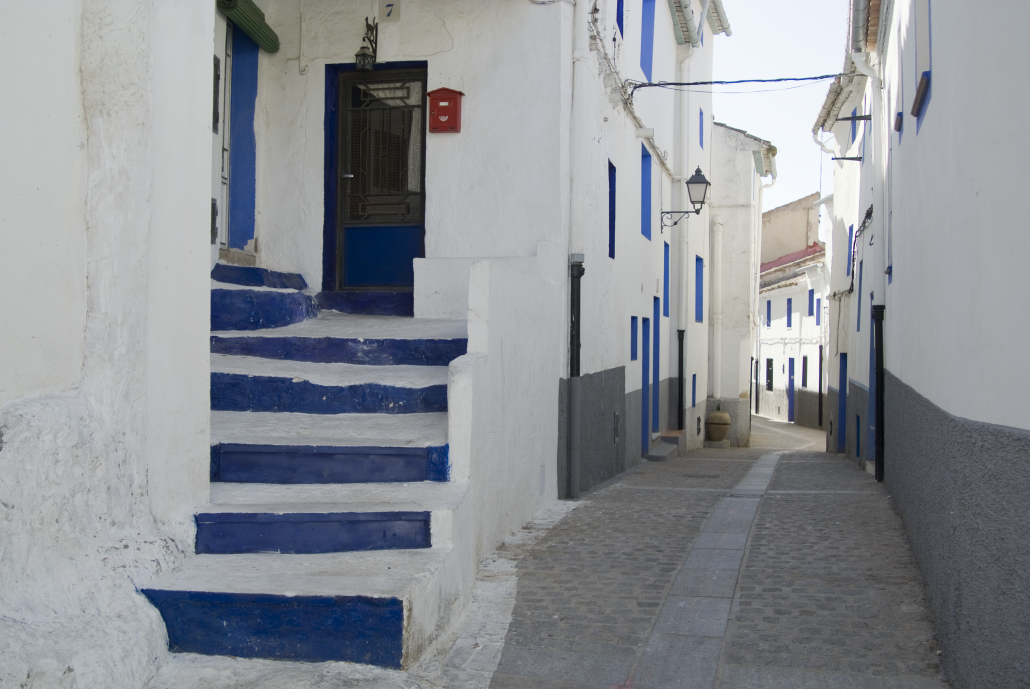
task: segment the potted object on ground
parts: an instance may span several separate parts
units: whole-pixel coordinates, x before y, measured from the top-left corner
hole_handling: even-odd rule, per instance
[[[725,440],[730,428],[730,416],[728,413],[721,411],[721,404],[718,404],[716,410],[708,414],[707,421],[708,434],[711,441],[718,442]]]

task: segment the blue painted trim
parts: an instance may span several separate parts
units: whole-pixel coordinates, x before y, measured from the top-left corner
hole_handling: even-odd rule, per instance
[[[699,109],[699,144],[701,149],[704,149],[704,116],[703,109]]]
[[[817,298],[816,301],[815,317],[816,321],[816,326],[821,326],[821,298]]]
[[[848,378],[848,385],[863,390],[866,394],[870,393],[868,387],[864,384],[854,379]]]
[[[308,288],[303,276],[298,274],[273,271],[261,268],[229,265],[219,263],[211,270],[211,278],[218,282],[245,286],[303,290]]]
[[[795,359],[792,357],[788,357],[788,383],[787,387],[788,409],[788,422],[793,422],[795,414]]]
[[[863,275],[863,261],[859,261],[858,288],[858,295],[856,307],[856,332],[860,332],[861,328],[861,302]]]
[[[324,291],[317,294],[317,303],[321,309],[337,311],[342,313],[366,315],[387,315],[413,317],[413,292],[409,291]]]
[[[249,290],[232,290],[212,289],[211,294],[211,329],[215,331],[238,330],[252,330],[281,327],[316,317],[318,310],[311,296],[300,292],[272,292]]]
[[[642,0],[641,19],[641,50],[640,65],[644,75],[649,82],[652,78],[653,56],[653,50],[655,26],[655,0]]]
[[[766,303],[767,308],[766,311],[766,327],[771,327],[771,300],[767,298]]]
[[[669,288],[670,272],[670,247],[668,243],[664,243],[663,301],[663,317],[669,317],[670,313],[669,309],[670,287]]]
[[[432,413],[447,411],[447,385],[433,385],[418,389],[369,383],[345,386],[324,386],[305,381],[294,382],[289,378],[212,372],[211,377],[211,410],[216,411],[261,412],[286,412],[316,414],[339,414],[343,413],[376,414]]]
[[[631,316],[631,335],[630,358],[632,362],[638,359],[638,318],[635,316]]]
[[[695,266],[695,322],[699,323],[703,322],[704,312],[703,285],[704,285],[704,261],[702,257],[696,255]]]
[[[786,303],[786,327],[791,329],[792,325],[792,298],[787,298]]]
[[[815,304],[814,289],[808,289],[808,316],[813,316],[815,312]]]
[[[692,374],[691,393],[691,408],[696,407],[696,398],[697,378],[697,374]]]
[[[609,258],[615,259],[616,218],[616,202],[617,172],[616,168],[609,159],[608,164],[608,208]]]
[[[641,407],[642,414],[641,425],[641,453],[646,455],[649,451],[650,438],[649,434],[650,406],[650,397],[649,393],[650,381],[649,377],[650,371],[650,319],[642,318],[642,384]]]
[[[324,166],[323,265],[322,291],[333,291],[336,286],[336,262],[337,248],[336,223],[338,202],[337,193],[337,183],[339,172],[337,157],[338,143],[338,87],[340,75],[355,71],[354,63],[325,64]],[[374,66],[374,72],[411,69],[428,69],[428,61],[400,61],[379,63]]]
[[[646,147],[642,143],[641,168],[641,234],[650,241],[651,237],[651,227],[652,185],[651,181],[652,175],[652,158]]]
[[[616,22],[620,36],[625,36],[624,27],[624,0],[617,0],[616,15]]]
[[[254,126],[258,85],[259,48],[255,42],[241,30],[233,29],[232,36],[231,102],[230,107],[230,170],[228,195],[229,247],[242,250],[255,235],[256,189],[256,140]]]
[[[854,247],[854,225],[849,225],[849,238],[848,242],[849,246],[849,252],[847,256],[845,276],[851,276]]]
[[[661,313],[660,299],[653,296],[653,344],[652,387],[651,391],[652,397],[652,423],[651,428],[652,432],[658,432],[660,428],[660,350],[661,339],[660,335]]]
[[[434,446],[427,448],[427,462],[426,481],[447,482],[450,478],[449,449],[449,444],[441,446]]]
[[[141,592],[159,610],[167,628],[170,652],[312,662],[347,661],[400,669],[402,660],[404,609],[401,599],[352,596],[296,596],[211,592],[170,591],[144,588]]]
[[[467,353],[467,339],[385,339],[274,337],[233,337],[211,336],[211,352],[215,354],[226,354],[285,360],[330,363],[345,363],[369,365],[405,365],[446,366],[453,360]]]
[[[449,472],[448,461],[448,446],[431,447],[300,446],[232,444],[212,445],[211,481],[216,482],[283,484],[366,483],[446,481]]]
[[[837,453],[844,453],[846,446],[846,433],[847,429],[846,416],[847,399],[848,387],[847,389],[848,379],[847,372],[848,368],[847,353],[839,353],[839,379],[837,433],[838,444]]]
[[[418,512],[290,513],[203,513],[196,515],[196,553],[202,554],[276,553],[309,554],[394,549],[418,549],[431,547],[430,528],[430,511]]]

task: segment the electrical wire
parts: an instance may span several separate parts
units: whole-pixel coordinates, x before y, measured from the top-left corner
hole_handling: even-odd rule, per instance
[[[631,86],[631,96],[637,89],[654,87],[663,88],[678,86],[706,86],[757,83],[806,82],[817,82],[844,76],[854,76],[856,73],[837,73],[810,77],[762,79],[722,80],[687,82],[639,82],[627,79],[626,84]]]

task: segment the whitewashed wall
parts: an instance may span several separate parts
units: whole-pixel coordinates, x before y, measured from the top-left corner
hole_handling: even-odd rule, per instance
[[[213,8],[197,5],[85,0],[39,11],[18,7],[19,30],[4,47],[12,50],[2,88],[25,114],[20,120],[4,109],[4,124],[35,146],[12,146],[7,163],[28,173],[38,204],[6,203],[3,226],[6,243],[12,219],[25,240],[8,244],[7,254],[25,267],[0,273],[3,295],[19,294],[50,310],[48,323],[22,315],[27,327],[4,346],[5,370],[21,369],[0,406],[0,581],[0,686],[143,687],[166,652],[167,639],[158,612],[135,590],[157,572],[175,565],[191,545],[193,506],[207,501],[208,408],[210,96]],[[22,78],[24,55],[36,55],[32,80]],[[26,271],[60,278],[24,282]],[[35,351],[27,351],[26,337],[36,337]],[[53,43],[40,51],[40,36]]]

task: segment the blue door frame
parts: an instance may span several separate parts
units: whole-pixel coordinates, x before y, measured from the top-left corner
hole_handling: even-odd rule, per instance
[[[660,335],[661,310],[660,299],[654,296],[653,309],[654,327],[653,350],[652,395],[652,413],[651,430],[655,433],[659,432],[660,416]]]
[[[649,393],[650,371],[650,319],[642,318],[642,385],[641,406],[642,410],[641,423],[641,446],[642,454],[647,454],[649,450],[649,413],[650,397]]]
[[[838,399],[837,442],[837,453],[844,453],[846,446],[846,429],[847,427],[846,418],[848,383],[848,375],[847,354],[842,352],[839,356],[839,376]]]
[[[788,421],[792,423],[795,419],[795,385],[794,381],[795,367],[795,362],[794,358],[788,358],[788,384],[787,388],[788,404]]]

